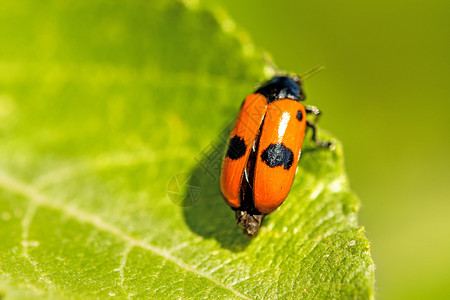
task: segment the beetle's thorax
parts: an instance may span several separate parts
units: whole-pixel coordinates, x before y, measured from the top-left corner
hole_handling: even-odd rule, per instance
[[[301,101],[305,99],[305,96],[301,87],[301,81],[296,77],[282,76],[278,76],[265,83],[255,92],[264,95],[267,99],[269,104],[270,103],[277,100],[284,99],[290,99],[298,101]]]

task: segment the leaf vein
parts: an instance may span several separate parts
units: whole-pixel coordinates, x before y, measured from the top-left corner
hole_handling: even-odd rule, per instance
[[[243,299],[250,299],[250,298],[229,286],[228,286],[206,273],[202,272],[187,264],[180,259],[173,256],[166,250],[157,248],[143,241],[137,239],[111,224],[107,223],[99,217],[71,206],[54,202],[30,185],[20,181],[5,174],[0,174],[0,186],[7,190],[26,197],[36,206],[45,207],[58,211],[65,215],[74,219],[81,223],[89,224],[100,230],[113,235],[119,238],[129,245],[134,247],[138,247],[153,253],[164,258],[166,260],[170,261],[185,270],[207,279],[216,285],[231,292],[236,296]]]
[[[38,275],[40,280],[44,281],[49,287],[53,288],[54,286],[53,282],[49,279],[42,272],[38,267],[38,263],[30,256],[29,251],[29,247],[33,242],[29,240],[30,227],[36,213],[38,206],[34,203],[30,203],[26,211],[21,223],[22,229],[22,239],[21,243],[23,248],[22,254],[27,261],[33,266],[35,271]],[[35,240],[34,243],[38,243]]]

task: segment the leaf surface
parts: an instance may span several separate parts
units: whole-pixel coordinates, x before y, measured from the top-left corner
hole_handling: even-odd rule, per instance
[[[234,215],[221,197],[218,175],[227,134],[243,98],[266,76],[264,59],[243,34],[234,31],[232,21],[215,11],[175,1],[112,1],[94,0],[89,2],[69,1],[25,1],[4,3],[0,16],[0,209],[0,298],[131,298],[231,298],[242,299],[297,298],[370,298],[373,293],[373,265],[369,252],[369,244],[356,220],[359,201],[350,191],[343,166],[342,148],[339,142],[336,151],[318,150],[306,139],[299,170],[289,197],[281,207],[266,218],[259,236],[250,242],[235,224]]]

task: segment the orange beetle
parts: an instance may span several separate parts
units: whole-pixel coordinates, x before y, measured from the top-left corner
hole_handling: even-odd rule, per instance
[[[243,103],[236,123],[231,133],[226,154],[223,162],[220,180],[222,193],[227,202],[236,213],[236,221],[244,230],[244,234],[253,238],[258,232],[265,215],[273,211],[283,203],[289,192],[296,172],[306,128],[310,127],[313,131],[312,138],[318,146],[332,148],[333,144],[329,142],[324,142],[316,140],[316,129],[313,122],[306,120],[306,114],[312,113],[317,116],[320,112],[315,106],[305,106],[299,102],[305,100],[305,96],[301,87],[302,83],[298,76],[276,76],[247,97]]]

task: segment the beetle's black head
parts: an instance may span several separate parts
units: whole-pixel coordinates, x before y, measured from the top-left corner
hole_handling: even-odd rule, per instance
[[[302,88],[302,83],[299,77],[295,75],[296,76],[277,76],[273,78],[265,83],[255,92],[263,95],[267,98],[269,103],[277,100],[289,98],[298,101],[302,101],[306,98]]]

